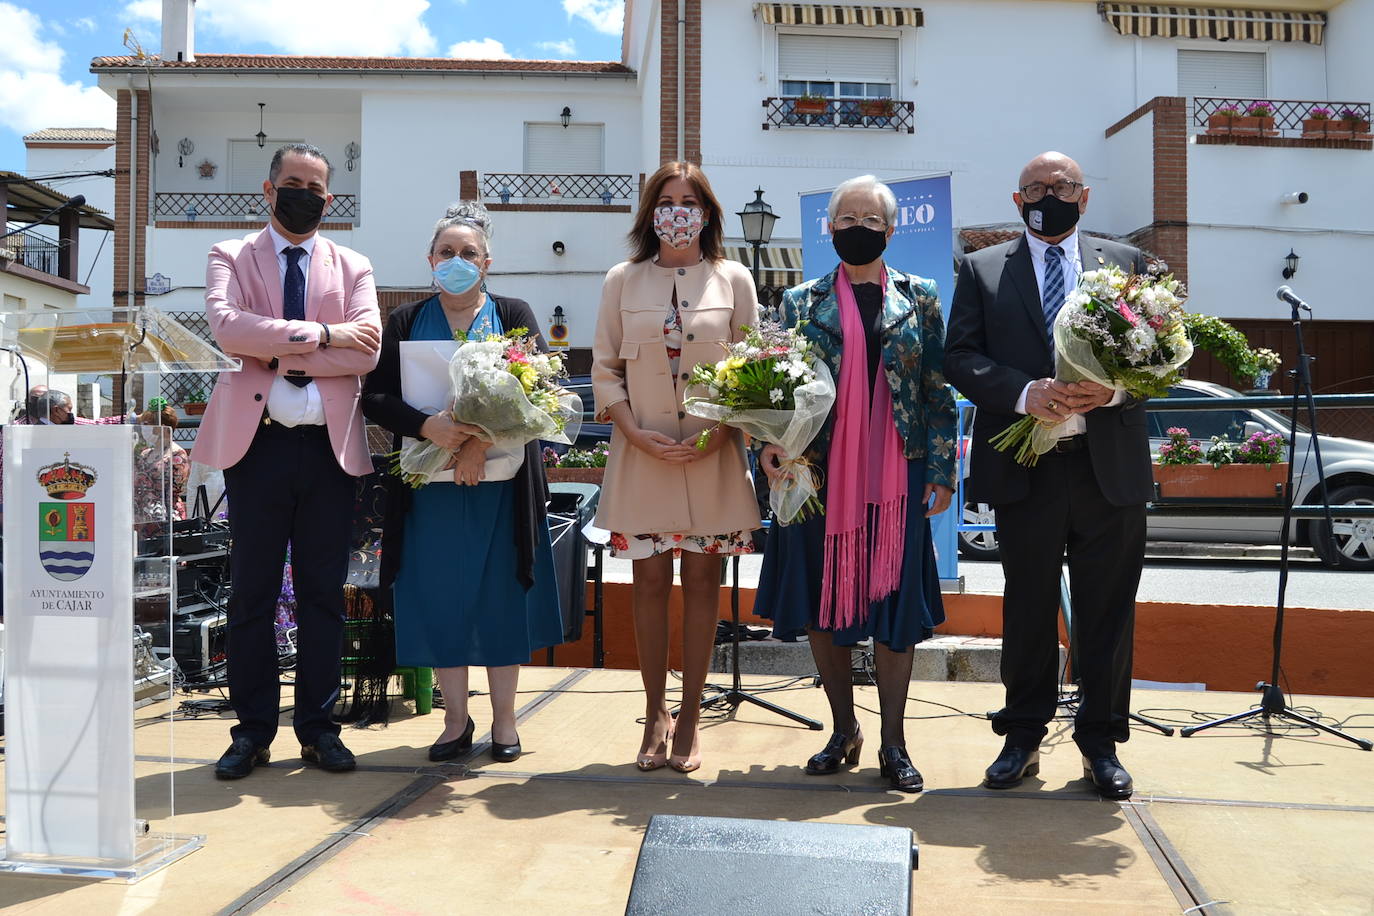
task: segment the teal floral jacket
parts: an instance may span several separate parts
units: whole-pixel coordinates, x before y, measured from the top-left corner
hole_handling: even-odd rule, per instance
[[[882,316],[881,349],[883,368],[893,395],[893,414],[907,460],[926,460],[926,482],[955,487],[956,429],[954,398],[943,376],[944,326],[935,282],[888,268]],[[785,291],[782,302],[782,323],[789,328],[804,320],[803,335],[813,342],[838,383],[843,342],[835,283],[837,271]],[[807,458],[824,466],[835,421],[833,413],[807,451]]]

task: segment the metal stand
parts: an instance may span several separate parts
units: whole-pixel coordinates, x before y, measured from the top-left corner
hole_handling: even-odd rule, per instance
[[[1209,728],[1262,716],[1267,727],[1270,719],[1276,717],[1290,720],[1349,741],[1366,751],[1374,750],[1374,742],[1354,736],[1295,712],[1287,707],[1284,695],[1279,686],[1285,599],[1290,561],[1290,531],[1295,497],[1293,487],[1295,462],[1290,459],[1281,538],[1281,550],[1270,681],[1257,683],[1256,688],[1262,693],[1261,703],[1247,711],[1182,729],[1180,735],[1187,737]],[[1307,307],[1294,297],[1290,299],[1291,321],[1295,329],[1298,360],[1294,373],[1294,386],[1290,417],[1289,448],[1296,442],[1297,418],[1305,396],[1310,434],[1329,537],[1333,526],[1324,470],[1321,457],[1309,364],[1311,359],[1305,351],[1300,308]]]
[[[1060,593],[1061,599],[1061,612],[1070,641],[1070,664],[1076,678],[1078,665],[1075,652],[1076,644],[1073,638],[1073,617],[1070,588],[1066,577],[1061,569]],[[1061,692],[1056,705],[1070,715],[1076,715],[1080,697],[1080,686],[1075,682],[1070,689]],[[1128,717],[1133,721],[1159,731],[1166,736],[1172,736],[1175,728],[1128,711]]]
[[[728,704],[733,710],[742,703],[748,702],[803,725],[812,730],[823,730],[821,722],[785,708],[742,689],[739,655],[740,648],[739,591],[739,556],[731,557],[733,581],[731,589],[732,653],[732,683],[729,688],[707,683],[700,705],[703,709],[721,702]]]

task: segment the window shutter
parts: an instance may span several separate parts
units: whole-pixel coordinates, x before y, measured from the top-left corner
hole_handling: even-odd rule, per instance
[[[1266,54],[1262,52],[1217,51],[1179,49],[1178,54],[1178,95],[1192,98],[1196,96],[1247,99],[1262,99],[1268,97],[1265,72]]]
[[[781,80],[825,79],[896,84],[898,75],[898,40],[893,38],[790,34],[778,34],[778,75]]]
[[[598,124],[572,124],[565,128],[560,124],[525,123],[525,172],[533,174],[559,173],[570,174],[600,174],[604,172],[604,127]]]

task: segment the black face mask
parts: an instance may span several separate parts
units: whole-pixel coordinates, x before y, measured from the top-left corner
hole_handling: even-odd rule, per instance
[[[320,223],[326,200],[306,188],[276,187],[276,202],[273,212],[281,226],[290,233],[298,235],[305,235],[314,231]]]
[[[860,225],[836,231],[832,235],[832,243],[836,252],[843,262],[855,266],[859,266],[871,263],[879,258],[885,250],[887,243],[886,232],[870,229]]]
[[[74,425],[76,418],[74,412],[69,412],[63,420],[62,420],[60,425]]]
[[[1044,198],[1034,203],[1023,201],[1021,210],[1023,219],[1032,232],[1047,237],[1055,237],[1068,233],[1076,225],[1080,218],[1079,203],[1062,201],[1048,191]]]

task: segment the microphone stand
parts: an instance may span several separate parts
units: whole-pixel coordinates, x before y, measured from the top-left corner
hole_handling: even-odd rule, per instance
[[[1290,561],[1290,533],[1295,495],[1293,486],[1298,415],[1305,397],[1311,445],[1314,453],[1321,501],[1325,511],[1327,537],[1332,537],[1333,523],[1317,431],[1316,412],[1309,366],[1311,358],[1305,350],[1300,309],[1311,309],[1284,287],[1280,292],[1280,298],[1291,305],[1291,324],[1295,329],[1298,360],[1293,374],[1294,386],[1290,416],[1289,443],[1290,455],[1285,506],[1281,531],[1281,549],[1270,681],[1257,683],[1256,689],[1262,692],[1260,704],[1246,711],[1179,730],[1183,738],[1209,728],[1263,716],[1267,728],[1272,718],[1286,719],[1349,741],[1366,751],[1374,750],[1374,742],[1347,733],[1296,712],[1287,706],[1284,694],[1279,685],[1286,591]]]

